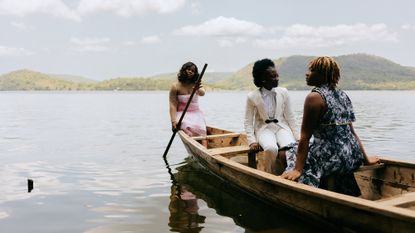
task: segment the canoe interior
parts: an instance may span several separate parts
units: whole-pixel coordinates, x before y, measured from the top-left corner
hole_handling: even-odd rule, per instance
[[[382,164],[377,166],[365,166],[355,172],[355,176],[361,190],[362,194],[361,198],[370,200],[415,211],[415,164],[407,162],[385,159],[381,159]],[[214,154],[222,156],[247,166],[247,162],[248,148],[246,135],[243,133],[236,133],[222,129],[211,127],[207,128],[208,135],[202,139],[208,139],[208,151]],[[193,137],[195,140],[200,141],[203,137]]]

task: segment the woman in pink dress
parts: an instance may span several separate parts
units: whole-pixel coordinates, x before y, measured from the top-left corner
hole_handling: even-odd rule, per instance
[[[169,95],[170,116],[173,130],[181,129],[189,136],[206,136],[206,124],[203,113],[200,111],[198,103],[198,97],[206,95],[201,83],[196,83],[199,76],[197,67],[193,62],[188,62],[183,65],[178,74],[178,81],[172,84]],[[189,99],[194,87],[198,88],[194,95],[182,121],[180,127],[177,124]],[[202,139],[202,144],[207,148],[207,141]]]

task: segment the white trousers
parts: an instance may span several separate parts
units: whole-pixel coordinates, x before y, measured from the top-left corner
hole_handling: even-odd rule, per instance
[[[275,173],[276,169],[275,164],[276,166],[276,159],[278,155],[278,149],[284,147],[293,142],[295,142],[295,138],[291,132],[278,126],[274,125],[270,125],[265,128],[259,132],[258,136],[258,143],[260,144],[264,151],[262,155],[258,155],[258,162],[257,169],[270,173]]]

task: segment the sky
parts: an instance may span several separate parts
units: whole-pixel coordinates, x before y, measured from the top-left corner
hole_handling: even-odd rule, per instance
[[[360,53],[380,56],[402,65],[415,67],[415,0],[355,0],[339,1],[317,0],[135,0],[0,0],[0,74],[20,69],[28,69],[46,73],[75,75],[97,80],[102,80],[120,77],[142,77],[178,71],[182,64],[191,60],[201,68],[207,62],[207,72],[233,72],[258,59],[267,58],[275,59],[292,55],[333,56]]]

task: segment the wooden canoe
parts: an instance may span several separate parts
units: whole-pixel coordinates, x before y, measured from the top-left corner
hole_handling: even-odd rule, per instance
[[[267,173],[248,166],[241,158],[248,157],[249,148],[247,144],[246,133],[236,133],[213,127],[208,127],[208,135],[204,137],[191,137],[179,130],[179,134],[187,151],[204,167],[215,174],[260,199],[277,206],[284,206],[294,211],[306,219],[319,222],[346,232],[381,232],[406,233],[415,231],[415,163],[400,161],[393,159],[381,158],[381,165],[365,166],[354,172],[363,196],[358,197],[349,196],[283,179],[279,176]],[[208,140],[208,149],[201,145],[200,140]],[[257,157],[260,157],[262,152],[258,152]]]

